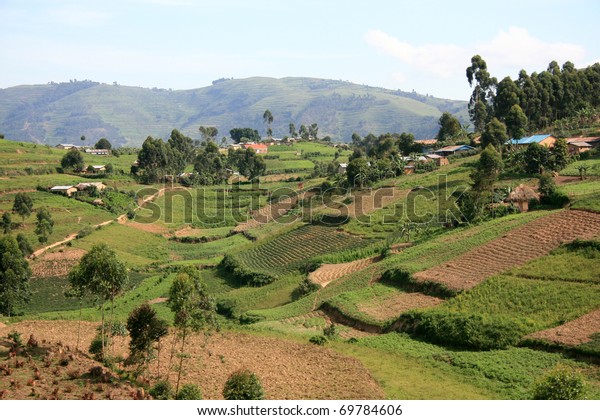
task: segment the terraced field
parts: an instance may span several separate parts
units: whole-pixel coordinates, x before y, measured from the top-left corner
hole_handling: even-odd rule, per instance
[[[600,308],[574,320],[561,325],[557,327],[545,330],[539,331],[527,337],[566,346],[575,346],[592,341],[592,335],[600,333]]]
[[[308,279],[315,283],[325,287],[330,283],[353,272],[362,270],[372,264],[376,260],[375,256],[370,258],[366,258],[345,263],[335,264],[323,264],[316,270],[308,275]]]
[[[255,247],[237,254],[236,259],[244,263],[246,267],[252,270],[265,271],[275,270],[281,273],[289,272],[299,267],[302,262],[316,256],[332,252],[355,249],[369,245],[372,241],[348,234],[337,229],[338,228],[316,225],[305,225],[301,227]]]
[[[545,255],[565,242],[570,242],[576,239],[591,239],[600,234],[600,214],[575,210],[568,210],[542,217],[515,229],[500,237],[470,251],[452,260],[427,270],[414,274],[413,278],[420,282],[433,282],[442,284],[449,289],[458,291],[470,289],[488,277],[498,274],[506,270],[523,264],[538,257]]]

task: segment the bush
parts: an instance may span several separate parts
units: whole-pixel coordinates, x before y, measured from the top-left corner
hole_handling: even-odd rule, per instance
[[[310,338],[309,341],[311,343],[322,346],[326,344],[328,341],[327,337],[326,337],[323,335],[315,335]]]
[[[547,196],[542,196],[539,203],[557,207],[563,207],[569,203],[569,197],[563,193],[558,191],[554,191],[553,193]]]
[[[169,382],[165,380],[161,380],[152,387],[149,392],[152,397],[156,400],[169,400],[173,398],[173,390],[172,386]]]
[[[301,298],[319,290],[321,285],[312,282],[306,278],[292,291],[291,296],[292,300],[297,300]]]
[[[583,399],[585,391],[585,383],[580,373],[566,367],[558,367],[551,372],[535,385],[533,399],[540,400],[568,400]]]
[[[484,316],[477,314],[456,313],[440,311],[433,312],[414,312],[406,314],[401,317],[407,324],[412,326],[415,335],[433,343],[477,350],[483,350],[504,349],[517,344],[524,333],[521,327],[511,320],[501,317]]]
[[[245,313],[241,315],[240,314],[239,320],[240,324],[245,325],[253,324],[260,321],[264,319],[262,316],[249,313]]]
[[[278,276],[266,273],[252,271],[246,267],[232,256],[230,254],[226,254],[220,264],[221,267],[230,272],[240,281],[250,286],[263,286],[271,283],[278,279]]]
[[[259,379],[255,374],[248,370],[239,370],[241,371],[234,372],[228,379],[223,389],[223,397],[227,400],[260,400],[264,399],[264,390]]]
[[[234,299],[222,299],[216,302],[216,312],[219,314],[231,319],[236,318],[238,301]]]
[[[92,226],[88,225],[84,227],[77,233],[76,238],[76,239],[80,239],[85,237],[89,235],[93,232],[93,230]]]
[[[337,336],[337,330],[335,326],[336,325],[332,323],[332,324],[324,328],[323,329],[323,333],[326,338],[331,339]]]
[[[181,387],[179,392],[176,397],[177,400],[202,400],[202,393],[200,387],[194,384],[186,384]]]

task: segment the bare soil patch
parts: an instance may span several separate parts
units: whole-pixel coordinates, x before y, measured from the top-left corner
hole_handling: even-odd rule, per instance
[[[554,328],[549,329],[530,334],[527,338],[537,339],[567,346],[576,346],[591,341],[590,336],[596,333],[600,333],[600,308],[581,317]]]
[[[130,220],[123,223],[127,226],[135,229],[150,233],[162,235],[166,235],[170,231],[166,227],[156,223],[141,223],[134,221]]]
[[[416,274],[412,277],[419,282],[434,282],[442,284],[452,290],[466,290],[475,286],[486,278],[523,264],[531,260],[547,254],[562,244],[570,242],[576,239],[592,239],[600,233],[600,214],[576,210],[567,210],[540,218],[519,227],[500,237],[470,251],[452,260]]]
[[[73,266],[77,264],[86,251],[78,248],[62,248],[59,250],[45,254],[34,260],[30,265],[33,278],[58,277],[66,276]]]
[[[227,332],[214,334],[205,340],[204,336],[193,336],[185,350],[191,356],[184,363],[185,373],[182,377],[182,383],[196,383],[202,388],[205,399],[222,399],[222,388],[229,375],[238,369],[250,369],[262,380],[267,399],[384,399],[384,393],[364,366],[357,360],[337,353],[331,349],[279,339]],[[77,321],[26,321],[0,329],[1,337],[14,329],[28,337],[32,332],[38,340],[60,341],[71,348],[75,346],[77,334]],[[95,332],[96,323],[83,323],[82,331],[81,348],[87,349]],[[166,375],[172,334],[165,339],[161,358],[162,376]],[[116,339],[113,354],[125,356],[127,352],[127,339]],[[151,364],[148,377],[152,384],[156,380],[157,366],[156,361]],[[177,375],[171,371],[168,379],[174,384]]]
[[[174,233],[175,238],[176,237],[199,237],[204,235],[205,230],[198,228],[194,228],[190,226],[187,226],[183,228],[178,230]]]
[[[409,310],[437,306],[445,300],[419,293],[399,293],[386,298],[358,304],[357,306],[360,311],[379,321],[387,320]]]
[[[322,264],[319,268],[308,275],[309,280],[324,287],[333,281],[354,272],[362,270],[376,261],[376,256],[368,258],[357,260],[351,262],[335,264]]]
[[[341,215],[347,215],[355,219],[386,207],[395,202],[406,198],[410,192],[408,189],[402,190],[390,186],[377,189],[358,192],[354,194],[352,203],[347,205],[341,204],[337,210],[341,212]]]
[[[581,182],[581,178],[578,176],[566,176],[560,175],[558,176],[553,178],[556,184],[559,185],[563,185],[569,183],[577,182]]]

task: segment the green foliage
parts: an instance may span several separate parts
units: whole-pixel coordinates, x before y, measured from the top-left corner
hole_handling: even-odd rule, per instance
[[[291,294],[292,300],[297,300],[314,292],[318,291],[321,287],[317,284],[312,282],[306,277]]]
[[[40,243],[45,243],[48,241],[48,237],[53,231],[54,222],[50,213],[46,208],[42,208],[37,210],[36,219],[36,223],[35,234],[38,235],[38,239]]]
[[[15,238],[9,235],[5,235],[0,240],[0,313],[9,316],[18,314],[18,308],[30,300],[29,280],[31,276],[31,271],[28,263],[19,247]]]
[[[70,169],[81,170],[84,166],[84,160],[83,156],[79,150],[80,149],[71,149],[65,154],[61,160],[61,167],[64,169]]]
[[[199,386],[195,384],[184,384],[179,391],[177,395],[177,400],[203,400],[202,392]]]
[[[438,121],[440,128],[436,137],[438,142],[447,143],[454,143],[460,140],[464,140],[466,137],[466,133],[460,123],[458,119],[449,112],[444,112]]]
[[[129,350],[130,348],[130,358],[133,360],[139,360],[146,364],[152,356],[153,344],[158,341],[168,333],[168,327],[166,321],[159,319],[155,311],[149,304],[145,303],[131,312],[127,320],[126,328],[130,336]]]
[[[104,335],[100,329],[97,333],[92,340],[88,349],[89,353],[92,354],[93,358],[98,361],[103,361],[105,358],[105,349],[110,345],[111,339],[109,334],[104,333]]]
[[[585,394],[586,386],[583,376],[573,369],[565,366],[558,366],[535,384],[533,399],[538,400],[575,400],[584,398]]]
[[[160,380],[150,389],[149,394],[156,400],[169,400],[173,399],[174,395],[173,388],[169,381],[164,380]]]
[[[31,214],[33,210],[33,202],[30,196],[25,193],[17,193],[14,198],[14,202],[13,204],[12,211],[15,212],[21,216],[23,220]]]
[[[248,370],[239,370],[230,375],[225,384],[222,393],[225,400],[261,400],[265,398],[264,390],[260,380],[255,374]]]
[[[328,339],[326,336],[322,335],[315,335],[310,337],[309,342],[316,345],[323,346],[328,343]]]
[[[9,212],[5,212],[2,216],[1,224],[3,231],[4,234],[8,234],[11,232],[12,228],[12,219]]]
[[[19,233],[16,238],[18,245],[18,246],[22,253],[24,257],[27,257],[33,253],[33,249],[30,244],[27,238],[23,233]]]
[[[254,271],[245,266],[239,259],[230,254],[226,254],[220,264],[222,268],[232,273],[235,278],[241,282],[250,286],[255,286],[257,287],[269,284],[277,280],[278,276],[262,272]]]
[[[230,130],[230,136],[234,143],[240,143],[243,137],[251,141],[255,141],[257,142],[261,140],[260,135],[257,130],[250,128],[234,128]]]
[[[514,104],[510,109],[506,117],[506,121],[507,133],[510,138],[515,139],[519,139],[525,137],[527,133],[528,120],[527,117],[520,106],[518,104]]]
[[[94,148],[95,149],[106,149],[110,150],[112,149],[112,145],[109,140],[108,140],[105,138],[101,138],[95,143]]]
[[[422,313],[414,312],[406,314],[401,317],[405,323],[412,326],[412,330],[415,335],[430,342],[455,347],[481,350],[504,349],[517,344],[524,332],[520,325],[509,319],[497,316],[486,316],[475,314],[470,314],[432,311]]]
[[[486,126],[485,130],[481,136],[481,144],[482,148],[486,149],[490,145],[497,150],[501,150],[504,145],[508,139],[507,129],[504,123],[495,118],[493,118]]]

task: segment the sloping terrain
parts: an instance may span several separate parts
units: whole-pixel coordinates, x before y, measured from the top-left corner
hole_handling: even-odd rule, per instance
[[[528,338],[537,339],[567,346],[575,346],[592,341],[592,335],[600,333],[600,308],[579,318],[561,325],[557,327],[545,330],[539,331],[528,336]]]
[[[263,113],[266,108],[274,115],[273,132],[276,137],[282,137],[289,134],[289,123],[295,123],[298,130],[301,124],[318,123],[320,137],[328,135],[339,141],[349,141],[353,132],[361,133],[412,132],[418,138],[430,138],[438,132],[437,122],[441,114],[446,111],[456,114],[466,122],[466,102],[449,100],[331,80],[307,78],[288,78],[278,79],[257,77],[215,81],[212,86],[192,90],[178,91],[101,84],[90,81],[15,87],[0,90],[0,125],[6,137],[47,144],[70,143],[78,142],[82,134],[88,138],[88,145],[103,137],[107,138],[114,144],[140,145],[148,135],[165,138],[174,127],[198,139],[199,125],[218,127],[219,137],[228,135],[232,127],[254,127],[264,134]]]
[[[574,210],[569,210],[546,216],[533,221],[511,231],[501,237],[469,251],[447,262],[427,270],[412,275],[415,281],[441,283],[449,289],[458,291],[471,289],[486,278],[527,262],[548,253],[562,244],[577,239],[590,239],[600,234],[600,214]]]

